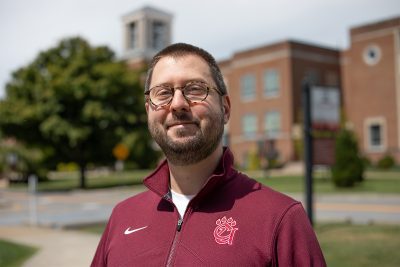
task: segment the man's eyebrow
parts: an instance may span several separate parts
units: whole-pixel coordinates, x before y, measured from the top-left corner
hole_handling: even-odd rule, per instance
[[[170,83],[161,83],[154,86],[163,86],[172,87],[174,86]]]
[[[157,87],[167,87],[171,88],[174,86],[170,83],[164,82],[166,83],[162,83],[156,84],[150,87],[150,89]]]
[[[194,78],[196,79],[191,79],[186,81],[186,84],[192,82],[198,82],[207,83],[208,85],[208,83],[205,79],[201,78]]]
[[[206,79],[200,78],[194,78],[192,79],[188,79],[183,82],[180,86],[182,86],[189,84],[187,83],[195,82],[199,82],[208,84],[210,83],[205,80]],[[167,82],[163,82],[165,83],[161,83],[154,86],[153,87],[159,86],[174,87],[179,87],[179,86],[175,86],[171,83]]]

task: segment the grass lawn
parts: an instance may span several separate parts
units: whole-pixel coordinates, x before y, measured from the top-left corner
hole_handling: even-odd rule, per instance
[[[0,266],[5,267],[14,267],[21,266],[25,260],[26,260],[34,254],[37,250],[37,248],[32,247],[18,244],[3,240],[0,240]]]
[[[314,192],[319,193],[392,193],[400,193],[400,171],[396,170],[392,171],[374,171],[367,171],[365,181],[352,188],[339,189],[334,186],[327,173],[316,173],[314,176]],[[113,172],[106,174],[88,175],[87,182],[87,189],[94,189],[120,186],[141,185],[143,179],[152,171],[148,170],[133,171]],[[304,180],[303,176],[271,176],[267,178],[260,176],[261,172],[248,174],[262,183],[282,192],[293,193],[299,193],[304,191]],[[48,181],[39,183],[38,188],[39,191],[60,191],[77,189],[79,186],[79,178],[77,172],[72,172],[59,175],[55,178],[53,178]],[[17,188],[26,189],[26,184],[13,184],[11,188]]]
[[[315,229],[328,266],[332,267],[373,267],[377,266],[382,267],[391,267],[400,266],[400,253],[398,253],[400,246],[400,225],[363,225],[341,224],[318,224]],[[102,234],[105,225],[95,225],[81,228],[81,230],[97,234]]]
[[[332,182],[328,179],[314,179],[314,192],[319,193],[383,193],[383,194],[387,193],[400,194],[400,176],[397,180],[385,178],[374,179],[368,178],[363,182],[355,185],[354,187],[348,188],[338,188],[334,186]],[[281,192],[294,193],[304,192],[304,178],[297,176],[282,176],[280,177],[264,178],[256,179],[260,182]]]
[[[97,225],[93,225],[83,226],[79,227],[79,230],[85,231],[91,233],[98,234],[102,234],[105,228],[105,224],[95,224]]]
[[[391,267],[400,266],[400,255],[399,251],[400,245],[400,225],[362,225],[340,224],[322,224],[317,226],[316,230],[320,244],[324,253],[328,266],[339,267],[371,267],[375,266],[384,267]]]
[[[400,171],[366,171],[365,180],[361,183],[356,184],[353,188],[336,188],[327,173],[323,174],[319,173],[314,174],[314,192],[319,193],[383,193],[383,194],[387,193],[400,194]],[[263,177],[258,177],[257,180],[262,183],[271,187],[280,192],[294,193],[303,192],[304,190],[304,177],[300,176],[272,176],[267,178]]]
[[[87,189],[95,189],[115,187],[121,186],[136,185],[141,185],[143,178],[147,176],[150,172],[150,170],[136,170],[138,171],[133,171],[113,172],[94,175],[88,175],[86,182]],[[78,189],[79,187],[79,177],[78,172],[70,172],[68,173],[64,173],[60,175],[57,175],[57,178],[52,178],[47,181],[38,183],[38,190],[42,192],[49,191],[64,191]],[[12,184],[10,188],[21,189],[25,189],[27,184]]]

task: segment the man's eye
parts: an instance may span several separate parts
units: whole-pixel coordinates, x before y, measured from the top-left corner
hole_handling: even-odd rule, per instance
[[[199,85],[191,85],[187,87],[186,86],[185,92],[186,94],[193,95],[203,95],[206,91],[207,90],[203,87]]]
[[[154,96],[157,97],[168,97],[172,95],[172,94],[171,90],[167,89],[158,89],[160,90],[156,90]]]

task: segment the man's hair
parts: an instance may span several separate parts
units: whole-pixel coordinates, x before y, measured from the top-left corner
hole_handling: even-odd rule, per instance
[[[209,53],[203,49],[190,44],[182,43],[177,43],[169,46],[165,48],[156,54],[151,61],[148,69],[147,74],[145,85],[145,93],[150,89],[150,85],[154,68],[160,59],[164,57],[168,57],[178,58],[183,57],[189,55],[194,55],[198,56],[207,62],[213,79],[217,87],[223,95],[227,94],[226,86],[224,82],[222,74],[213,56]]]

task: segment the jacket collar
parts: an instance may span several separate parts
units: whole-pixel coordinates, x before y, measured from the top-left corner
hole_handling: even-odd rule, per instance
[[[205,195],[218,185],[231,178],[236,171],[233,167],[234,158],[232,153],[229,148],[225,147],[224,148],[223,154],[219,163],[213,173],[209,178],[206,183],[196,197],[197,198]],[[145,178],[143,183],[147,187],[152,191],[164,198],[168,199],[169,193],[169,168],[167,160],[164,160],[157,168],[155,171]]]

